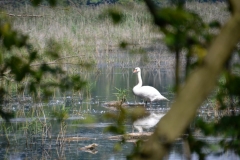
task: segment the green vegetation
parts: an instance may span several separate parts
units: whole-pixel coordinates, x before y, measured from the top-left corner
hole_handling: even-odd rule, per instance
[[[162,38],[162,34],[158,34],[158,30],[156,26],[152,25],[152,19],[146,8],[143,4],[134,4],[134,3],[128,6],[110,6],[104,5],[92,8],[93,7],[81,7],[77,8],[73,6],[66,8],[50,8],[45,6],[41,6],[37,8],[28,5],[15,8],[8,7],[5,12],[9,14],[20,15],[39,15],[43,17],[9,17],[13,24],[13,28],[25,34],[29,34],[29,41],[33,43],[35,48],[40,54],[40,58],[51,64],[71,64],[82,63],[86,65],[103,63],[110,64],[119,61],[118,58],[112,58],[110,54],[119,53],[118,49],[120,44],[123,47],[128,49],[134,53],[139,51],[148,52],[149,54],[149,46],[156,47],[164,44],[158,41]],[[187,8],[201,14],[205,21],[218,20],[225,23],[228,13],[224,10],[226,6],[221,3],[214,4],[214,9],[210,4],[188,3]],[[49,47],[53,50],[57,50],[60,55],[58,58],[50,58],[42,53]],[[120,25],[113,25],[110,18],[118,15],[118,12],[122,13],[122,19]],[[132,56],[123,63],[127,64],[136,61],[136,57]],[[152,53],[150,52],[151,58],[158,59],[159,52]],[[51,41],[58,42],[54,49]],[[202,10],[211,12],[207,15]],[[162,52],[167,53],[166,48]],[[70,70],[74,70],[71,67]]]
[[[120,42],[124,40],[129,40],[134,44],[138,44],[138,45],[151,42],[152,37],[155,37],[154,33],[150,33],[151,25],[149,26],[151,20],[150,15],[142,12],[143,7],[138,5],[133,5],[134,10],[130,10],[130,7],[125,9],[123,7],[120,9],[125,11],[124,18],[125,23],[119,26],[115,26],[111,25],[111,21],[107,18],[109,16],[107,10],[108,6],[103,6],[94,8],[88,7],[77,8],[73,7],[63,10],[58,8],[54,9],[44,7],[34,8],[30,6],[18,8],[8,8],[7,13],[17,14],[26,13],[29,15],[40,15],[44,16],[39,18],[33,17],[29,18],[19,17],[14,18],[13,24],[14,28],[30,36],[30,41],[37,45],[40,54],[46,46],[51,46],[48,42],[49,39],[53,39],[63,46],[62,50],[60,50],[61,56],[65,61],[69,60],[70,62],[79,57],[79,59],[86,63],[86,60],[89,60],[97,62],[102,51],[110,52],[110,50],[116,50]],[[145,34],[140,36],[140,33]],[[111,8],[115,9],[116,7]]]
[[[115,88],[117,91],[118,92],[113,94],[117,97],[118,102],[119,101],[125,102],[127,99],[128,93],[129,95],[129,90],[125,89],[117,88],[115,86]]]

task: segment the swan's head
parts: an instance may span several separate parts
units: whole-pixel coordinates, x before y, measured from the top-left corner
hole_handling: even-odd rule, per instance
[[[142,72],[140,71],[142,70],[138,67],[136,67],[133,72],[134,73]]]

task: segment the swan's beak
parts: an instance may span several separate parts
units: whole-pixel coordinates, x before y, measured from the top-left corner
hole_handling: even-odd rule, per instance
[[[138,70],[134,69],[133,73],[136,73],[137,71]]]

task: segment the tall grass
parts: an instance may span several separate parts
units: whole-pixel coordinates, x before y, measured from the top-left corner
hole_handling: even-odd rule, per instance
[[[108,6],[104,6],[92,8],[93,7],[77,8],[73,7],[61,10],[57,8],[58,9],[43,8],[45,7],[34,8],[30,6],[27,6],[16,9],[10,7],[7,12],[18,14],[40,15],[44,15],[44,17],[34,18],[15,18],[14,23],[14,27],[19,30],[30,35],[30,40],[36,43],[39,49],[43,49],[46,45],[47,40],[51,38],[57,40],[61,43],[67,46],[64,50],[65,54],[72,55],[76,54],[85,55],[91,55],[99,49],[107,49],[107,46],[118,46],[118,43],[122,40],[129,40],[133,42],[137,41],[142,43],[153,38],[154,34],[150,32],[150,22],[151,18],[144,8],[139,6],[132,6],[135,8],[131,10],[121,8],[124,10],[125,22],[115,26],[112,25],[110,19],[107,19],[106,10]],[[142,23],[144,19],[146,22]],[[142,11],[143,8],[146,11]]]
[[[122,62],[118,60],[118,56],[113,57],[112,53],[119,53],[118,47],[120,42],[124,41],[128,42],[131,49],[134,48],[138,52],[144,51],[150,53],[147,57],[152,66],[157,66],[160,64],[159,56],[159,52],[164,53],[169,52],[161,42],[161,35],[156,27],[152,24],[152,20],[151,16],[144,5],[138,4],[132,4],[127,7],[118,5],[113,6],[103,5],[96,7],[78,7],[72,6],[65,8],[57,8],[41,7],[35,8],[31,6],[27,5],[18,8],[6,7],[6,12],[8,13],[24,15],[43,15],[43,17],[15,17],[13,23],[15,28],[29,35],[30,39],[35,45],[41,53],[44,48],[48,45],[48,40],[53,39],[57,40],[62,45],[61,56],[69,58],[62,59],[70,63],[77,58],[75,57],[70,58],[69,56],[77,56],[83,60],[90,60],[95,61],[98,66],[103,63],[110,64],[117,62],[123,66],[126,66],[132,63],[133,65],[141,63],[141,56],[132,56],[134,57],[125,56]],[[205,21],[218,20],[224,23],[229,15],[226,11],[226,3],[201,3],[193,2],[185,4],[187,8],[201,15]],[[113,25],[113,24],[106,13],[108,7],[116,8],[123,12],[123,17],[124,21],[118,25]]]

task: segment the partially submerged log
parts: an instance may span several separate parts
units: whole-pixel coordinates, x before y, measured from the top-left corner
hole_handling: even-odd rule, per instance
[[[125,106],[128,104],[121,102],[123,101],[111,101],[109,102],[105,102],[103,105],[107,107],[114,107]]]
[[[151,136],[153,132],[144,132],[140,133],[130,133],[123,135],[111,136],[107,138],[110,140],[122,140],[124,138],[126,141],[131,142],[135,142],[137,140],[147,140],[149,136]]]
[[[127,107],[131,107],[144,106],[144,103],[131,103],[119,101],[111,101],[109,102],[105,102],[103,105],[103,107],[113,110],[117,110],[121,107],[124,107],[122,108]]]
[[[65,138],[64,139],[64,140],[69,142],[72,141],[83,141],[92,139],[93,138],[83,137],[67,137]]]
[[[81,148],[79,149],[85,152],[88,152],[94,154],[96,154],[98,151],[97,152],[96,147],[99,145],[95,143],[91,144],[87,146]]]

